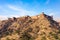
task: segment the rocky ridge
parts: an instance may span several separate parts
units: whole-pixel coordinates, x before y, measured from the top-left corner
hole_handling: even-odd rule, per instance
[[[42,12],[42,14],[35,16],[33,16],[29,17],[31,16],[26,16],[17,18],[13,17],[14,18],[8,18],[8,20],[4,20],[0,22],[0,40],[60,40],[60,27],[58,22],[54,21],[52,16],[49,16],[45,14]]]

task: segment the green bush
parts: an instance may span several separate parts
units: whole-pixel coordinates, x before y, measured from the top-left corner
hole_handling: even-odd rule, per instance
[[[52,36],[56,39],[58,39],[58,38],[57,34],[55,34],[51,32],[49,34]]]
[[[20,30],[16,30],[16,33],[20,33]]]
[[[9,35],[9,31],[8,31],[4,34]]]
[[[11,40],[8,38],[6,38],[6,40]]]
[[[20,34],[21,35],[20,40],[33,40],[34,39],[29,33],[25,32],[24,31],[22,35]]]
[[[46,39],[45,35],[44,38],[43,36],[41,40],[46,40]]]
[[[60,30],[58,32],[60,35]]]

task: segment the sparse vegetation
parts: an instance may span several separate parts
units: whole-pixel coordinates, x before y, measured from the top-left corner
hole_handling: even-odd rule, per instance
[[[46,37],[44,35],[41,40],[46,40]]]
[[[29,34],[25,32],[24,32],[20,38],[20,40],[34,40],[34,38]]]
[[[16,33],[20,33],[20,30],[16,30]]]
[[[58,39],[58,35],[53,33],[53,32],[48,33],[56,39]]]
[[[60,35],[60,30],[58,32]]]
[[[15,18],[11,18],[7,20],[5,20],[0,22],[0,39],[3,40],[3,39],[6,40],[4,39],[9,40],[60,40],[60,26],[56,23],[58,22],[56,22],[49,16],[44,14],[40,14],[42,15],[34,16],[34,18],[33,18],[29,16],[25,17],[27,16],[18,18],[13,17]],[[58,25],[58,29],[57,27]]]
[[[11,40],[8,38],[6,38],[6,40]]]

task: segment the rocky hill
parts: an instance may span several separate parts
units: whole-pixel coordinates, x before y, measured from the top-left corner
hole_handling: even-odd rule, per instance
[[[14,18],[8,18],[8,20],[6,20],[0,21],[0,40],[60,40],[60,25],[59,27],[60,24],[58,22],[54,21],[52,16],[49,16],[43,13],[42,14],[34,16],[25,16],[17,18],[13,17]]]

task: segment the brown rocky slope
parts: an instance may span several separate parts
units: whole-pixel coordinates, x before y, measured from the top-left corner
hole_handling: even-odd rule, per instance
[[[31,16],[26,16],[17,18],[13,17],[14,18],[8,18],[8,20],[6,20],[0,21],[0,40],[60,40],[60,27],[58,22],[54,21],[52,17],[47,15],[43,13],[42,14],[35,16],[33,16],[29,17]]]

